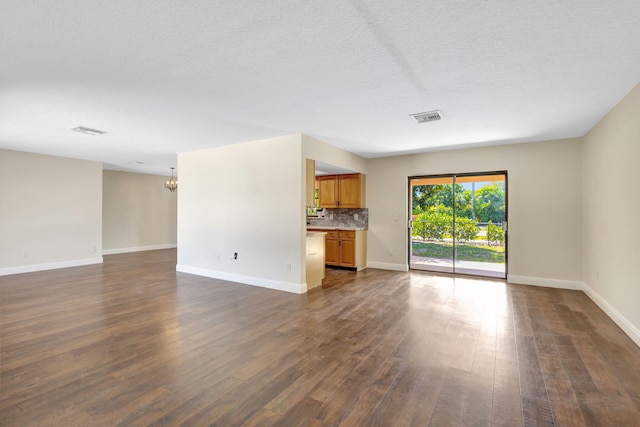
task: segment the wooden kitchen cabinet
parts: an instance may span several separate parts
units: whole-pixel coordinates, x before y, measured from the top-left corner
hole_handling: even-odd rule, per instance
[[[361,174],[347,174],[345,175],[334,175],[320,176],[316,177],[319,189],[319,207],[324,208],[365,208],[365,176]]]
[[[339,199],[338,207],[343,208],[365,208],[363,200],[361,204],[361,199],[364,195],[365,190],[362,184],[364,181],[363,175],[359,174],[352,174],[348,175],[338,175],[338,184],[339,192],[338,190]]]
[[[319,176],[315,178],[318,184],[319,194],[319,198],[318,207],[323,208],[337,208],[339,201],[339,194],[338,179],[336,175],[329,176]]]
[[[308,207],[315,207],[314,199],[315,191],[315,161],[310,159],[306,159],[306,177],[305,181],[306,205]]]
[[[355,235],[354,231],[354,237],[341,237],[339,242],[340,250],[340,265],[350,267],[356,267],[356,256]]]
[[[325,240],[325,262],[327,266],[341,267],[360,270],[366,267],[366,230],[322,230],[326,231]]]
[[[328,265],[340,265],[340,247],[338,233],[331,231],[326,233],[325,240],[325,263]]]

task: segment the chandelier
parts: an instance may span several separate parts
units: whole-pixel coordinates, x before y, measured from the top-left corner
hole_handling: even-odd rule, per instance
[[[171,167],[171,178],[166,181],[164,185],[164,187],[170,191],[170,192],[174,192],[177,190],[178,184],[177,179],[174,175],[174,167]]]

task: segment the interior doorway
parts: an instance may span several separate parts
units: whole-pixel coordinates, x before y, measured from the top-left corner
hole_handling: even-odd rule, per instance
[[[419,176],[409,178],[409,265],[411,269],[499,278],[507,278],[507,171],[491,172]]]

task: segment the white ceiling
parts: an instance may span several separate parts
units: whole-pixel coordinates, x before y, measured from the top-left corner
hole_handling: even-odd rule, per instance
[[[308,134],[368,158],[469,146],[501,144],[582,136],[638,83],[640,74],[640,0],[543,0],[526,2],[509,0],[416,1],[360,0],[291,1],[193,0],[186,2],[162,0],[58,0],[54,1],[4,0],[0,1],[0,148],[103,161],[107,168],[165,174],[181,152],[299,132]],[[418,126],[408,114],[440,109],[444,120]],[[109,133],[95,137],[69,131],[80,124]]]

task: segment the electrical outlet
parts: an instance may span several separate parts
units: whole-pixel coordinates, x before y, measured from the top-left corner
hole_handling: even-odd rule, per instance
[[[219,264],[221,258],[219,254],[218,256],[217,254],[216,260]]]
[[[21,253],[21,257],[28,257],[28,255],[29,255],[27,250],[22,250]]]
[[[355,213],[354,216],[354,220],[358,220],[359,218],[359,214]]]
[[[286,269],[287,271],[291,271],[291,263],[287,263],[286,265]]]
[[[94,245],[92,248],[91,246],[91,252],[94,253],[98,250],[97,249]]]
[[[236,252],[234,252],[233,259],[236,260],[238,259],[238,253]]]
[[[332,220],[333,220],[333,214],[329,214],[329,219]]]

